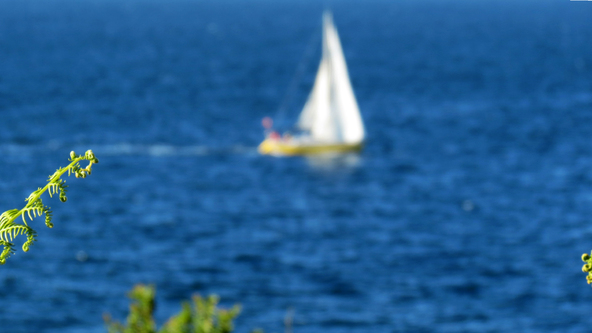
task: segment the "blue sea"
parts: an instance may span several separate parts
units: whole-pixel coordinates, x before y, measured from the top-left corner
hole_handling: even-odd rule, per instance
[[[437,332],[589,332],[592,325],[592,291],[581,270],[581,253],[592,251],[592,2],[483,0],[358,0],[241,0],[2,0],[0,4],[0,211],[24,207],[23,199],[40,186],[57,167],[66,165],[71,150],[81,153],[92,148],[100,162],[87,179],[68,178],[68,202],[43,197],[54,212],[54,229],[47,229],[41,220],[33,222],[39,239],[26,254],[20,250],[0,268],[0,331],[14,333],[104,333],[103,313],[124,321],[129,303],[126,293],[138,282],[157,286],[157,319],[160,324],[180,310],[180,302],[196,294],[219,294],[223,308],[240,302],[243,311],[236,321],[237,332],[284,332],[286,317],[294,333]],[[360,154],[317,158],[260,156],[255,149],[263,138],[262,117],[272,116],[280,127],[295,122],[313,82],[320,55],[321,15],[326,7],[332,10],[367,133],[366,147]]]

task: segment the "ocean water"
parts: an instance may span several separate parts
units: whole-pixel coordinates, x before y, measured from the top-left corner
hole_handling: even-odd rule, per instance
[[[293,332],[321,333],[364,332],[589,332],[592,290],[586,283],[579,256],[592,247],[592,3],[563,1],[371,0],[367,1],[227,0],[215,1],[97,0],[5,0],[0,3],[0,210],[14,209],[59,166],[64,166],[71,150],[81,153],[91,148],[100,160],[89,179],[69,179],[69,202],[44,198],[54,211],[54,229],[34,222],[40,237],[27,254],[19,250],[0,270],[0,332],[104,333],[103,312],[124,321],[128,304],[125,294],[136,283],[153,283],[157,288],[157,318],[160,323],[180,309],[180,302],[195,294],[219,294],[225,307],[239,302],[244,310],[236,322],[238,333],[262,327],[266,332],[284,332],[284,317],[293,317]],[[261,118],[271,115],[281,126],[294,122],[308,94],[318,63],[321,15],[325,7],[332,8],[368,136],[363,153],[335,158],[276,158],[257,155],[256,147],[263,137]]]

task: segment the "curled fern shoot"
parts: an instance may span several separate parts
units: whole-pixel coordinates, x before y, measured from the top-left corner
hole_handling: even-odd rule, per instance
[[[70,154],[70,164],[65,167],[57,169],[53,174],[49,176],[48,182],[43,188],[39,188],[33,192],[25,199],[26,205],[21,209],[14,209],[6,211],[0,215],[0,246],[4,247],[0,255],[0,264],[5,264],[7,258],[15,252],[13,240],[20,235],[25,235],[27,238],[22,247],[23,251],[28,252],[30,245],[36,240],[37,232],[27,224],[37,217],[45,215],[45,223],[47,227],[53,228],[51,208],[44,205],[42,201],[41,197],[46,191],[52,198],[55,194],[59,196],[60,201],[64,202],[67,200],[66,193],[66,181],[61,178],[65,173],[69,176],[74,173],[77,178],[84,178],[91,174],[92,165],[99,162],[91,150],[89,150],[83,155],[77,155],[73,150]],[[88,161],[88,165],[83,169],[80,165],[80,161]],[[21,216],[22,224],[16,221]]]

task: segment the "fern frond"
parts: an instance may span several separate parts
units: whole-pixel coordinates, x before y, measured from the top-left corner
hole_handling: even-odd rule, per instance
[[[50,207],[44,206],[43,212],[45,215],[45,223],[48,228],[53,228],[52,217],[53,217],[52,210],[51,212]]]
[[[40,216],[44,213],[44,206],[40,197],[36,201],[32,202],[30,206],[26,206],[21,210],[22,214],[21,213],[22,219],[24,224],[27,225],[27,221],[25,217],[25,212],[31,222],[34,218]]]
[[[0,264],[2,265],[4,264],[6,260],[10,255],[15,253],[14,246],[14,244],[0,240],[0,246],[1,244],[4,248],[2,252],[0,254]]]
[[[15,219],[19,214],[19,210],[17,209],[11,209],[13,210],[6,211],[0,215],[0,231],[6,222],[7,223]]]
[[[42,189],[43,188],[38,188],[38,189],[30,194],[25,200],[26,202],[30,202],[33,197],[37,197],[41,195]]]
[[[18,235],[25,234],[30,230],[27,229],[31,229],[27,226],[18,224],[14,224],[10,226],[5,228],[0,231],[0,240],[7,242],[12,242]]]
[[[78,177],[84,178],[91,173],[91,166],[99,162],[90,149],[83,155],[76,155],[73,151],[69,154],[71,163],[66,167],[57,169],[53,174],[49,176],[47,185],[32,192],[25,200],[27,203],[23,209],[14,209],[6,211],[0,215],[0,246],[4,247],[2,253],[0,253],[0,264],[4,264],[6,260],[11,254],[15,253],[13,241],[18,235],[26,235],[27,239],[23,245],[23,251],[27,252],[30,246],[36,239],[36,231],[27,225],[27,217],[30,222],[35,218],[45,214],[45,223],[47,227],[52,228],[52,212],[49,207],[44,205],[41,199],[41,195],[47,191],[51,198],[54,194],[59,194],[59,198],[63,202],[67,201],[66,192],[67,185],[61,177],[66,173],[69,175],[73,173]],[[81,168],[79,162],[86,159],[89,163],[86,168]],[[14,221],[20,216],[24,224],[19,224]]]

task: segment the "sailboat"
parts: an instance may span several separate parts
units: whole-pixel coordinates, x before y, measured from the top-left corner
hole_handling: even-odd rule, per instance
[[[313,87],[296,124],[297,132],[280,134],[270,128],[272,123],[269,119],[264,124],[268,129],[265,140],[259,145],[258,150],[261,154],[278,155],[304,155],[324,153],[342,153],[362,150],[365,136],[364,126],[350,80],[339,37],[330,12],[324,12],[323,17],[323,27],[322,56]]]

